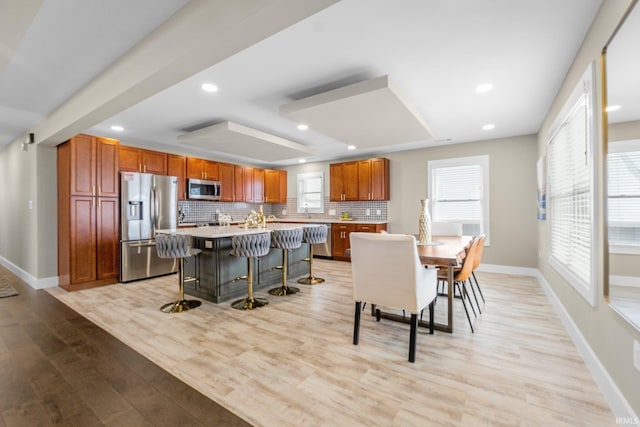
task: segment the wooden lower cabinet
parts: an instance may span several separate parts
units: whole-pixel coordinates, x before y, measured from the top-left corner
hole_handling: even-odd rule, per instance
[[[350,261],[350,256],[345,255],[345,251],[350,248],[350,232],[367,232],[376,233],[387,229],[387,224],[350,224],[334,223],[332,226],[332,258],[339,260]]]

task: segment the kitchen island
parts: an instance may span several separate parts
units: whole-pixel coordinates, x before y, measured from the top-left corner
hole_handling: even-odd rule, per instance
[[[209,301],[217,303],[223,302],[244,296],[247,292],[246,281],[239,278],[247,274],[247,258],[230,256],[232,236],[248,234],[253,234],[293,228],[302,228],[305,224],[267,223],[266,228],[245,228],[237,225],[225,226],[214,226],[158,230],[158,233],[191,235],[193,239],[193,247],[203,251],[197,256],[185,259],[185,275],[199,275],[199,282],[185,282],[185,293]],[[281,283],[282,270],[275,268],[282,264],[282,250],[273,248],[267,255],[259,258],[255,262],[253,288],[257,292]],[[288,272],[288,278],[294,278],[308,274],[308,264],[305,260],[308,256],[309,245],[304,242],[300,248],[290,251],[287,264]]]

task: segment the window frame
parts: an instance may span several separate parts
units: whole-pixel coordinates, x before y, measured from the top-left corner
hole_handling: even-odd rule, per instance
[[[480,201],[482,218],[479,222],[480,226],[480,233],[486,235],[485,246],[490,246],[490,159],[489,155],[474,156],[429,160],[427,165],[428,183],[427,187],[428,191],[429,207],[432,221],[439,221],[434,215],[435,209],[433,209],[435,200],[436,188],[437,183],[435,177],[435,171],[438,169],[465,166],[480,166],[482,170],[482,198]],[[469,221],[465,223],[471,224]]]
[[[550,265],[593,307],[597,307],[598,297],[597,274],[597,254],[598,248],[596,199],[598,192],[597,184],[596,139],[597,138],[595,112],[595,93],[593,64],[589,64],[579,81],[551,126],[547,143],[547,219],[548,260]],[[589,271],[589,280],[586,281],[576,274],[566,263],[554,256],[553,251],[553,224],[555,220],[553,211],[554,183],[557,178],[552,176],[552,151],[550,147],[561,128],[567,121],[583,97],[587,98],[584,103],[586,111],[585,118],[585,127],[586,141],[580,141],[585,147],[585,158],[590,161],[589,169],[589,218],[590,222]]]
[[[296,209],[297,213],[308,214],[315,213],[324,214],[325,183],[324,178],[324,172],[319,171],[317,172],[312,172],[298,173],[296,179],[297,187],[296,192],[297,196],[296,203]],[[312,192],[304,192],[304,182],[307,180],[316,179],[320,178],[320,208],[306,208],[302,205],[305,199],[304,194]]]
[[[640,152],[640,139],[611,141],[609,141],[608,154],[622,153],[627,152]],[[640,255],[640,241],[636,244],[628,244],[616,242],[612,243],[609,240],[609,253],[615,254],[636,255]],[[608,210],[610,205],[609,200],[609,194],[607,188],[607,208]],[[607,156],[607,171],[610,170]],[[610,178],[607,176],[607,187]],[[607,219],[609,215],[607,211]]]

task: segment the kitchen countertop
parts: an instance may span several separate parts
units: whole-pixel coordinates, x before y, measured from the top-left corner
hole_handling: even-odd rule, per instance
[[[275,223],[302,223],[325,224],[336,224],[341,223],[362,224],[387,224],[389,221],[363,220],[347,220],[347,221],[336,219],[317,219],[311,218],[289,217],[279,218],[275,220],[271,220],[267,221],[268,224]],[[195,227],[198,223],[181,223],[177,226],[182,227]],[[242,224],[244,221],[237,220],[233,220],[230,224]]]
[[[268,223],[266,228],[251,228],[245,229],[244,227],[236,225],[226,226],[185,227],[174,229],[165,229],[157,230],[158,233],[167,234],[183,234],[195,237],[201,237],[218,238],[231,237],[239,235],[254,234],[279,230],[298,228],[304,227],[301,225],[277,223]]]

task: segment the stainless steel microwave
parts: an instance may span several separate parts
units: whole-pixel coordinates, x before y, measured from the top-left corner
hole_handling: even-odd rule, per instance
[[[215,181],[196,179],[187,179],[187,195],[188,199],[205,200],[211,200],[215,201],[220,200],[221,192],[221,185],[219,181]]]

